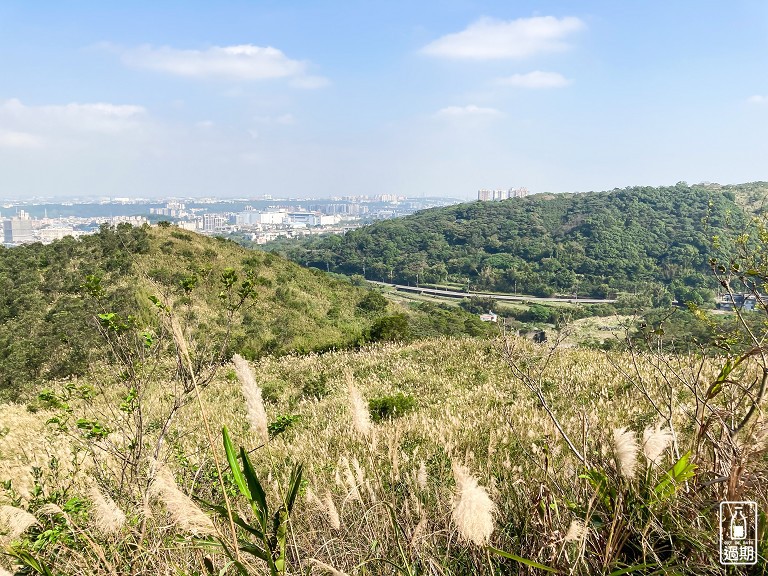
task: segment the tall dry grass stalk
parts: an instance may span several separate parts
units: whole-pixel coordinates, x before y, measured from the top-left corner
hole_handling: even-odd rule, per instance
[[[619,428],[613,431],[614,448],[617,459],[619,463],[619,471],[626,479],[631,480],[634,476],[636,469],[639,446],[636,440],[634,432],[625,428]]]
[[[268,420],[262,396],[262,391],[256,382],[252,371],[248,362],[239,355],[235,354],[232,359],[234,364],[236,373],[241,384],[243,396],[245,396],[248,420],[252,428],[262,443],[267,443],[269,438],[268,431]]]
[[[158,498],[166,507],[175,525],[185,532],[200,536],[207,535],[214,535],[216,531],[212,521],[190,498],[179,489],[170,471],[161,464],[150,487],[150,493]]]
[[[660,464],[662,455],[672,442],[673,436],[671,430],[662,428],[658,425],[654,429],[646,428],[643,434],[643,443],[642,450],[647,460],[657,466]]]
[[[459,531],[460,538],[479,546],[483,546],[487,544],[494,530],[494,515],[496,508],[486,489],[478,484],[478,480],[472,476],[467,468],[457,464],[453,464],[453,472],[456,483],[456,492],[452,512],[452,519]]]
[[[183,330],[175,317],[171,317],[171,329],[174,342],[182,358],[191,369],[192,365],[186,338],[184,337]]]
[[[126,518],[125,514],[109,496],[102,493],[96,485],[92,485],[89,490],[88,495],[93,503],[93,507],[92,511],[94,523],[97,530],[106,535],[118,535],[125,524]]]
[[[428,475],[425,463],[422,459],[416,477],[416,483],[419,489],[423,491],[427,488]]]
[[[327,515],[330,526],[335,530],[339,530],[341,526],[339,514],[332,497],[330,491],[326,491],[323,501],[325,510]]]
[[[348,384],[350,408],[352,413],[353,425],[358,434],[364,437],[369,437],[373,429],[373,425],[371,421],[367,405],[361,393],[356,386],[352,383],[351,376],[348,376]]]
[[[359,491],[359,486],[346,456],[342,456],[339,463],[339,467],[342,472],[347,491],[347,497],[352,501],[362,501],[361,495]]]
[[[8,505],[0,506],[0,526],[11,541],[25,532],[28,528],[37,523],[35,516],[21,509]]]

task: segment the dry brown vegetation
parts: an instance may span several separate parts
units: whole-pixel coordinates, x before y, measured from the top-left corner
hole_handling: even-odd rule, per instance
[[[755,500],[766,510],[766,430],[761,407],[738,434],[729,436],[727,418],[745,415],[734,387],[700,405],[710,385],[718,380],[722,366],[703,357],[607,353],[577,349],[552,349],[521,340],[494,342],[446,339],[373,347],[360,351],[264,359],[250,366],[270,424],[282,421],[284,430],[264,443],[263,427],[254,423],[256,396],[242,390],[243,367],[222,370],[200,396],[212,430],[228,425],[235,442],[245,446],[273,506],[279,506],[293,464],[304,464],[304,480],[290,523],[287,573],[410,574],[538,573],[542,568],[490,553],[485,544],[564,573],[592,574],[634,566],[640,572],[718,573],[716,503],[725,497]],[[202,574],[234,567],[222,551],[194,546],[193,535],[211,532],[187,494],[224,504],[213,460],[226,461],[218,439],[212,447],[203,430],[199,405],[185,402],[162,443],[157,437],[174,383],[158,381],[145,391],[146,443],[156,448],[158,458],[142,460],[131,483],[120,483],[122,464],[106,443],[120,444],[121,425],[112,421],[106,438],[85,438],[82,429],[58,432],[42,423],[53,413],[30,414],[18,405],[1,408],[0,470],[12,483],[2,502],[34,514],[37,521],[22,534],[20,544],[61,574]],[[372,424],[365,408],[369,400],[398,393],[414,398],[416,406]],[[72,414],[101,419],[116,399],[98,394],[87,400],[71,400]],[[760,371],[753,357],[729,377],[746,382]],[[225,488],[235,510],[247,518],[250,513],[238,501],[230,474],[225,474]],[[667,471],[689,453],[690,475],[669,479]],[[105,530],[110,500],[125,513],[125,521]],[[226,522],[216,523],[216,532],[226,542],[232,535]],[[262,564],[251,563],[252,574],[264,573]],[[653,489],[668,478],[662,497]],[[174,500],[169,482],[181,489]],[[94,496],[95,484],[105,500]]]

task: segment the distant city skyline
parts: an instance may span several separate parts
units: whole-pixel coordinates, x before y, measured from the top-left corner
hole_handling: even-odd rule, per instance
[[[527,188],[531,193],[603,190],[638,185],[671,185],[678,181],[730,184],[768,179],[768,73],[768,3],[761,0],[649,2],[449,0],[344,3],[334,0],[183,2],[63,2],[6,0],[0,8],[0,198],[21,200],[36,197],[242,198],[266,195],[298,198],[386,194],[476,199],[478,189]]]

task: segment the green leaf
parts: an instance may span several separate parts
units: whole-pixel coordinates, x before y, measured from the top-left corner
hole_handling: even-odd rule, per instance
[[[272,557],[270,553],[266,551],[262,548],[256,545],[246,541],[238,541],[238,548],[242,551],[250,554],[270,564],[272,561]]]
[[[715,381],[710,386],[706,394],[706,399],[708,400],[713,398],[722,391],[723,384],[728,378],[728,377],[735,367],[736,365],[731,358],[728,358]]]
[[[250,533],[260,539],[264,539],[264,533],[256,527],[254,527],[241,518],[235,511],[231,511],[232,519],[234,523]],[[225,506],[216,505],[199,498],[199,497],[193,495],[193,499],[208,509],[216,512],[224,520],[228,521],[230,512]]]
[[[541,564],[532,560],[521,557],[512,553],[507,552],[488,546],[488,550],[502,557],[514,560],[525,565],[552,573],[561,574],[562,572],[555,568]]]
[[[289,492],[286,501],[286,508],[289,514],[291,513],[296,497],[300,488],[303,471],[303,466],[300,464],[294,467],[291,474],[289,484]]]
[[[228,463],[233,474],[236,483],[242,495],[247,498],[250,503],[251,500],[251,494],[245,480],[239,465],[235,451],[232,445],[227,427],[223,425],[222,430],[223,441]]]
[[[245,450],[241,446],[240,451],[240,457],[243,463],[243,471],[249,490],[251,496],[249,500],[254,511],[258,518],[263,530],[266,531],[267,521],[269,514],[268,506],[265,493]]]
[[[607,476],[603,471],[596,469],[591,469],[578,477],[588,481],[595,491],[597,496],[608,509],[612,509],[612,503],[616,498],[615,489],[611,488],[609,480]]]
[[[653,491],[659,501],[664,500],[673,495],[682,484],[692,478],[695,474],[696,465],[690,462],[690,452],[688,452],[679,459],[656,486]]]

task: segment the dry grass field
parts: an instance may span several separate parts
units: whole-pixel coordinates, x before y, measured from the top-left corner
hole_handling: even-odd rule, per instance
[[[287,527],[285,574],[540,574],[644,573],[719,574],[717,508],[720,498],[753,499],[766,509],[766,429],[761,406],[737,434],[728,433],[729,419],[743,418],[745,407],[731,386],[701,404],[723,368],[710,360],[694,357],[608,353],[569,347],[555,350],[520,339],[505,342],[444,338],[405,344],[380,345],[356,351],[274,358],[222,368],[207,386],[184,391],[174,379],[176,365],[163,366],[168,378],[154,377],[128,405],[105,373],[99,381],[69,383],[70,394],[62,408],[63,388],[33,409],[16,405],[0,406],[0,479],[6,480],[0,517],[3,545],[26,554],[51,574],[203,574],[270,573],[266,562],[230,546],[229,555],[215,542],[232,542],[232,524],[204,504],[211,501],[245,520],[257,514],[239,492],[223,451],[220,430],[227,425],[235,445],[246,450],[273,511],[284,505],[292,467],[303,464],[303,475]],[[758,368],[746,360],[729,378],[749,381]],[[254,534],[237,527],[241,540],[258,540]],[[178,397],[185,398],[170,420],[167,416]],[[135,413],[141,402],[141,434],[137,433]],[[129,463],[137,441],[145,448]],[[0,564],[10,571],[13,558],[7,556]]]

